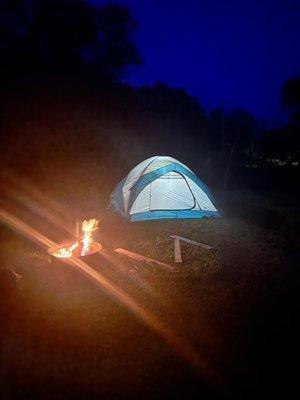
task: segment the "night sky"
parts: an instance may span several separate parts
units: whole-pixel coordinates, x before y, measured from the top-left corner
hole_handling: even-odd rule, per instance
[[[285,80],[300,73],[300,0],[161,0],[119,0],[118,3],[127,4],[141,25],[136,33],[136,41],[144,62],[142,67],[133,71],[127,80],[135,85],[150,84],[160,81],[175,87],[184,87],[191,94],[199,98],[202,105],[209,110],[218,106],[228,108],[244,107],[259,117],[264,117],[270,121],[279,121],[282,117],[278,105],[281,86]]]

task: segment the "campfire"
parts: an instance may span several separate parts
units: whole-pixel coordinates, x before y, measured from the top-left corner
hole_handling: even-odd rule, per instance
[[[99,221],[95,219],[91,219],[89,220],[84,220],[81,227],[82,234],[80,238],[79,236],[76,241],[72,243],[63,243],[59,245],[52,247],[48,249],[48,253],[52,256],[58,258],[83,257],[100,251],[103,246],[99,243],[94,241],[94,236],[95,232],[98,228]]]

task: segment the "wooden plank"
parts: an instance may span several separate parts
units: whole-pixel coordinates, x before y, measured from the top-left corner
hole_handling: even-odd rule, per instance
[[[179,239],[188,243],[194,245],[201,247],[208,250],[213,249],[213,247],[206,244],[195,241],[179,236],[175,235],[171,235],[170,237],[176,240],[177,239]]]
[[[180,246],[180,240],[179,238],[175,238],[174,241],[174,251],[175,259],[175,263],[182,263],[181,249]]]
[[[165,268],[169,270],[174,270],[174,268],[173,266],[166,263],[161,262],[131,251],[121,248],[116,248],[118,249],[114,249],[114,250],[116,253],[124,255],[132,259],[143,262],[148,263],[146,264],[154,263],[158,264],[160,266]]]

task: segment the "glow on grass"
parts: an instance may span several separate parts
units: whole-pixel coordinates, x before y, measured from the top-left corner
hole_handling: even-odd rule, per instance
[[[219,384],[219,378],[215,371],[205,357],[200,356],[193,347],[182,338],[178,336],[161,320],[151,311],[139,303],[131,296],[97,271],[96,271],[80,258],[64,258],[64,262],[74,267],[82,272],[95,283],[96,283],[110,295],[117,299],[120,303],[124,305],[138,318],[147,326],[161,337],[173,350],[190,364],[201,376],[207,380],[212,381],[216,384]],[[7,211],[0,209],[0,221],[12,229],[44,247],[48,248],[56,244],[50,240],[35,229]]]

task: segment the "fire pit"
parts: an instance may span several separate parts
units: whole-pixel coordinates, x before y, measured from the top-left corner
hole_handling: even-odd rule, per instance
[[[74,250],[71,255],[60,255],[58,254],[63,254],[68,251],[68,249],[74,244],[70,242],[66,242],[56,246],[50,247],[47,252],[51,257],[60,258],[81,257],[85,257],[100,252],[102,248],[101,244],[97,242],[93,242],[90,246],[89,248],[89,252],[82,255],[79,247]]]
[[[102,245],[99,243],[94,241],[93,238],[95,232],[98,228],[98,221],[94,219],[83,221],[82,226],[82,237],[77,239],[75,242],[68,242],[48,248],[48,253],[51,257],[51,261],[55,259],[66,259],[76,257],[85,257],[90,256],[97,253],[102,249]]]

